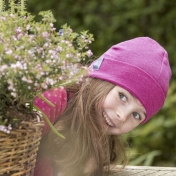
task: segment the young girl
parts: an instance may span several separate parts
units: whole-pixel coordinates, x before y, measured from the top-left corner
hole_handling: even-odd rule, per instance
[[[52,131],[43,138],[41,145],[35,170],[35,176],[53,176],[59,174],[65,176],[81,176],[85,175],[98,176],[108,175],[111,165],[115,165],[120,164],[125,166],[127,162],[124,146],[120,136],[132,130],[139,125],[145,123],[162,108],[167,94],[171,72],[169,64],[167,52],[157,42],[150,38],[146,37],[140,37],[123,42],[113,46],[100,57],[92,63],[89,67],[88,73],[80,83],[67,87],[48,91],[44,93],[45,97],[55,104],[55,108],[52,108],[40,99],[36,99],[35,104],[44,111],[59,132],[66,137],[64,139],[60,138]],[[45,124],[44,133],[49,131]]]

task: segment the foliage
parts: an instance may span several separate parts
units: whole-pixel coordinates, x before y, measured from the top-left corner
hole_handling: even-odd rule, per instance
[[[86,67],[80,65],[79,63],[92,55],[92,53],[88,46],[93,40],[93,36],[86,31],[79,33],[73,32],[71,28],[67,25],[63,25],[61,29],[57,32],[53,24],[55,20],[51,11],[42,11],[39,13],[42,18],[40,22],[36,22],[33,16],[25,10],[25,1],[23,0],[15,4],[15,1],[11,0],[9,4],[10,8],[6,10],[4,7],[5,5],[3,0],[0,0],[0,76],[0,130],[9,133],[12,127],[16,127],[22,119],[13,114],[16,110],[22,113],[26,112],[27,113],[34,111],[33,106],[34,108],[33,102],[37,95],[44,99],[44,97],[40,94],[46,90],[79,81],[85,72],[86,71]],[[52,107],[52,104],[46,100],[47,101]]]
[[[161,154],[161,152],[156,150],[154,150],[152,151],[147,153],[141,156],[137,157],[137,158],[132,160],[130,163],[130,165],[138,165],[142,163],[143,166],[148,166],[152,165],[153,161],[155,157]],[[136,155],[135,153],[134,155]]]
[[[164,46],[167,50],[169,54],[173,69],[175,78],[176,72],[176,60],[174,59],[176,56],[175,48],[176,44],[176,40],[174,40],[176,24],[176,18],[175,14],[176,2],[173,0],[158,0],[157,3],[152,0],[144,0],[140,1],[136,0],[131,0],[130,2],[127,0],[117,0],[119,1],[111,0],[108,1],[104,0],[100,0],[96,1],[92,0],[87,1],[81,0],[75,0],[61,1],[53,0],[47,1],[33,0],[29,0],[28,7],[32,13],[36,13],[42,9],[51,9],[57,20],[56,24],[58,27],[66,22],[72,26],[77,32],[85,28],[90,30],[94,34],[95,42],[91,46],[92,50],[95,55],[99,55],[108,49],[112,45],[125,40],[140,36],[148,36],[155,39]]]
[[[151,156],[149,152],[160,151],[160,155],[152,155],[153,159],[149,165],[176,166],[176,155],[175,157],[176,149],[176,110],[175,112],[176,102],[175,98],[176,92],[175,88],[176,86],[176,42],[175,38],[176,34],[176,0],[158,0],[157,2],[152,0],[130,0],[132,1],[124,0],[91,0],[87,1],[81,0],[71,0],[63,1],[51,0],[49,1],[33,0],[28,1],[28,9],[34,14],[41,10],[53,9],[52,11],[57,20],[56,27],[67,22],[75,31],[79,31],[85,28],[89,29],[91,33],[94,33],[95,42],[91,45],[94,55],[99,56],[111,46],[119,42],[139,36],[148,36],[158,41],[168,52],[173,74],[171,82],[171,86],[167,100],[163,109],[148,122],[144,125],[142,125],[131,134],[130,142],[132,150],[132,153],[136,153],[135,158],[133,154],[133,161],[139,157],[147,154]],[[142,161],[137,165],[142,165],[146,163]],[[39,21],[39,18],[35,19]]]

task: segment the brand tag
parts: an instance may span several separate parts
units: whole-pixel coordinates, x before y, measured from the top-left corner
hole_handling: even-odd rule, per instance
[[[102,57],[100,57],[100,58],[96,60],[93,64],[93,69],[95,70],[99,70],[100,67],[102,63],[104,58]]]

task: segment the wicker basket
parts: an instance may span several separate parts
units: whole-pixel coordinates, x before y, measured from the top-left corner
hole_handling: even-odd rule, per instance
[[[14,130],[11,131],[10,134],[6,134],[2,132],[0,132],[0,176],[32,176],[35,165],[37,152],[39,147],[43,125],[44,125],[43,121],[38,121],[36,120],[32,122],[27,122],[23,121],[18,129]]]

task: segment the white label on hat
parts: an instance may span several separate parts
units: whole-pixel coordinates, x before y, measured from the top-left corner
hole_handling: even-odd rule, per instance
[[[100,67],[102,63],[104,58],[102,57],[100,57],[100,58],[96,60],[93,64],[93,69],[95,70],[99,70]]]

